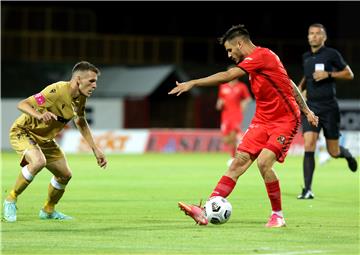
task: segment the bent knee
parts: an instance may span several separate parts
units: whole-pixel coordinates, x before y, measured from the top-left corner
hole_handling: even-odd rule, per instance
[[[67,171],[69,172],[64,173],[60,176],[58,176],[56,177],[57,181],[63,184],[67,184],[70,180],[72,178],[72,174],[71,171]]]
[[[334,158],[337,158],[339,156],[340,152],[340,150],[332,150],[328,151],[329,155]]]
[[[316,142],[306,142],[305,144],[304,142],[304,147],[305,151],[315,151],[316,147]]]
[[[237,154],[227,171],[227,175],[233,178],[234,179],[236,179],[246,171],[251,164],[252,162],[249,155],[247,154],[241,153],[237,153]]]
[[[31,168],[34,169],[34,172],[37,172],[46,166],[47,162],[45,156],[41,157],[38,157],[37,159],[30,163],[31,164]]]

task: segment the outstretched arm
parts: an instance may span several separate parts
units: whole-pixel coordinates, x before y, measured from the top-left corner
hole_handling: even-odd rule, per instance
[[[77,127],[84,138],[88,144],[91,148],[97,160],[98,165],[103,168],[106,168],[107,162],[107,161],[104,154],[96,145],[94,141],[92,136],[91,131],[85,117],[81,116],[80,117],[78,116],[74,121]]]
[[[184,92],[189,91],[192,87],[197,86],[213,86],[228,82],[235,79],[245,75],[245,72],[241,69],[237,67],[234,67],[226,71],[220,72],[217,73],[203,78],[191,80],[186,82],[181,82],[183,83],[176,82],[176,87],[175,87],[167,94],[177,94],[177,97],[178,96]]]
[[[317,127],[318,125],[318,116],[317,116],[310,110],[305,101],[301,93],[296,85],[293,81],[291,81],[293,88],[294,98],[295,96],[296,101],[299,106],[300,110],[304,113],[307,118],[307,119],[312,125]]]

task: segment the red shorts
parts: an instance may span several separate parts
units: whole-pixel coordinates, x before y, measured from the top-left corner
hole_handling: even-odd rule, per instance
[[[257,157],[264,148],[268,149],[275,153],[278,162],[283,162],[286,156],[292,141],[296,133],[299,126],[300,122],[296,120],[289,121],[268,123],[253,121],[249,127],[245,132],[238,146],[237,150],[246,152],[256,157]]]
[[[223,135],[228,135],[230,132],[235,131],[237,133],[241,132],[241,120],[235,120],[229,121],[231,120],[221,121],[221,131]]]

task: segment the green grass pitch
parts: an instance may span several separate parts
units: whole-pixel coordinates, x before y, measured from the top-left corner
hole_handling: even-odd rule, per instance
[[[299,254],[359,254],[359,173],[352,173],[347,168],[346,161],[342,159],[334,160],[323,166],[316,166],[313,188],[316,198],[312,200],[300,201],[296,199],[302,185],[302,157],[288,157],[284,164],[276,164],[275,168],[280,178],[284,212],[288,227],[279,229],[268,229],[264,227],[270,212],[270,205],[263,182],[255,164],[240,178],[234,191],[228,198],[233,207],[233,213],[228,223],[220,225],[196,226],[193,221],[177,208],[177,201],[196,203],[202,198],[206,199],[226,169],[226,162],[229,157],[225,154],[146,154],[144,155],[108,155],[109,166],[105,171],[97,167],[95,159],[92,155],[69,155],[68,160],[73,173],[73,177],[62,200],[57,207],[58,210],[74,217],[73,221],[40,221],[37,216],[46,198],[48,184],[51,176],[45,169],[37,176],[29,187],[18,199],[18,221],[14,223],[1,223],[1,238],[2,254],[103,254],[276,254],[292,255]],[[19,172],[18,157],[12,153],[2,153],[2,202]]]

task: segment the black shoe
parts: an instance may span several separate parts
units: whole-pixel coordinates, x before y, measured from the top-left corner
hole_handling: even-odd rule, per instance
[[[349,157],[347,158],[346,158],[348,165],[349,169],[353,172],[356,172],[358,167],[356,159],[353,157]]]
[[[300,199],[314,199],[314,195],[311,190],[308,190],[304,188],[303,187],[302,192],[300,195],[299,194],[297,198]]]

